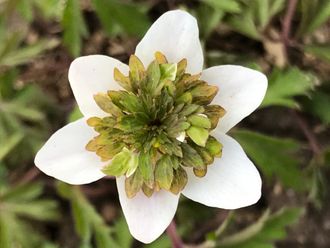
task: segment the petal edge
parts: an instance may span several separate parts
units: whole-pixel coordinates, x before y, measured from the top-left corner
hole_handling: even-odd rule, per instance
[[[97,105],[93,99],[93,95],[99,93],[105,93],[109,90],[120,90],[121,88],[118,83],[114,79],[114,68],[116,67],[125,74],[128,74],[128,66],[118,60],[108,56],[102,55],[90,55],[77,58],[70,65],[68,76],[72,90],[80,110],[84,116],[88,117],[97,116],[102,117],[106,115]]]
[[[150,243],[157,239],[165,230],[167,228],[174,216],[178,205],[179,195],[175,195],[169,192],[162,190],[153,194],[150,198],[147,197],[141,192],[131,199],[126,198],[125,185],[125,178],[123,177],[117,179],[117,187],[121,206],[131,234],[136,239],[144,243]]]
[[[100,170],[103,165],[97,155],[86,150],[85,147],[89,140],[95,136],[95,132],[92,128],[88,127],[84,118],[82,118],[63,127],[53,134],[39,151],[35,158],[35,164],[41,171],[50,176],[67,183],[77,185],[91,183],[105,176]]]
[[[188,183],[182,193],[184,195],[192,200],[208,206],[226,209],[235,209],[245,207],[253,204],[257,202],[261,196],[261,190],[262,182],[258,171],[251,161],[250,161],[237,141],[225,134],[218,133],[214,135],[223,145],[223,153],[221,158],[216,158],[215,163],[209,166],[207,174],[202,178],[197,178],[191,170],[187,170],[188,176]]]
[[[235,65],[223,65],[221,66],[214,66],[203,71],[201,78],[211,84],[218,86],[219,90],[212,103],[213,104],[217,104],[221,106],[226,110],[226,114],[221,118],[216,129],[224,133],[225,133],[247,116],[251,114],[261,103],[265,95],[267,87],[267,77],[261,72],[244,67]]]
[[[141,59],[145,66],[148,66],[153,59],[154,61],[154,53],[158,51],[162,52],[170,62],[175,63],[179,62],[181,59],[186,58],[188,62],[187,67],[187,71],[193,74],[201,72],[203,67],[203,53],[199,38],[199,33],[197,21],[193,16],[186,12],[181,10],[173,10],[165,13],[154,22],[136,48],[135,54]]]

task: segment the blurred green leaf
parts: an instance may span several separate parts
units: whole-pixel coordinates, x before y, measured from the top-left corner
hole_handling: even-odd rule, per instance
[[[23,133],[17,132],[18,133],[14,133],[9,137],[8,137],[5,142],[7,144],[5,145],[0,146],[0,161],[3,160],[8,153],[23,139],[24,135]]]
[[[198,26],[199,24],[200,36],[204,39],[206,39],[217,26],[224,15],[224,11],[217,9],[213,8],[210,6],[206,4],[201,4],[197,10]]]
[[[0,247],[20,247],[24,248],[37,247],[42,247],[45,237],[42,237],[38,232],[36,228],[32,228],[31,224],[26,220],[41,221],[57,220],[58,216],[57,202],[53,200],[41,199],[40,197],[44,187],[40,184],[24,184],[26,185],[12,186],[1,186],[0,191]]]
[[[309,73],[302,71],[294,67],[292,67],[285,70],[274,69],[272,73],[269,77],[269,85],[264,99],[261,106],[263,107],[270,106],[283,106],[291,108],[295,108],[299,107],[298,103],[295,101],[294,96],[305,95],[316,85],[317,81],[316,77]]]
[[[127,247],[123,245],[127,244],[131,244],[132,239],[129,234],[127,230],[127,226],[120,225],[115,229],[113,230],[105,224],[103,218],[99,215],[95,209],[88,201],[82,193],[78,187],[72,186],[59,182],[57,186],[58,193],[63,197],[69,200],[71,203],[75,225],[75,229],[81,240],[81,247],[92,247],[91,239],[94,235],[97,244],[96,248],[130,248],[129,246]]]
[[[43,191],[42,185],[36,183],[34,184],[24,184],[13,187],[9,190],[7,190],[2,194],[1,199],[4,201],[14,201],[12,202],[19,201],[23,201],[23,202],[31,199],[35,199],[41,195]]]
[[[33,8],[32,1],[30,0],[19,0],[21,1],[17,1],[17,9],[24,18],[29,22],[31,22],[32,21],[34,16],[33,15]]]
[[[54,104],[51,97],[46,95],[35,85],[29,85],[23,88],[15,89],[13,80],[15,77],[11,77],[7,85],[3,88],[0,87],[0,93],[4,92],[4,99],[0,101],[0,142],[2,149],[1,154],[7,153],[5,160],[8,166],[16,166],[21,165],[22,161],[31,159],[49,134],[49,121],[45,115],[46,110],[48,114],[55,113]],[[18,133],[22,135],[22,139],[14,138],[14,135],[18,135]],[[19,156],[9,156],[15,152],[21,155]],[[11,141],[8,143],[4,142]]]
[[[70,123],[79,119],[83,117],[82,113],[81,113],[79,108],[76,104],[73,109],[70,113],[68,119],[68,123]]]
[[[241,12],[237,14],[234,14],[228,17],[228,24],[235,30],[253,39],[260,40],[262,37],[263,32],[273,17],[283,9],[285,1],[283,0],[257,0],[253,1],[245,0],[241,0],[242,3],[241,8]],[[226,2],[224,1],[218,1],[221,2]]]
[[[113,0],[92,0],[96,12],[106,30],[108,34],[113,35],[119,31],[118,28],[119,27],[129,34],[136,35],[142,37],[150,25],[149,19],[146,14],[146,8],[144,5],[127,2],[127,3],[121,1]]]
[[[72,55],[76,57],[80,55],[81,50],[82,46],[82,42],[81,39],[87,36],[88,32],[83,16],[81,12],[80,3],[78,0],[67,0],[63,13],[62,24],[64,34],[63,35],[63,42],[69,50]]]
[[[40,54],[44,51],[48,49],[51,49],[55,47],[60,43],[57,39],[52,39],[48,40],[42,40],[33,45],[27,46],[18,49],[14,49],[8,53],[8,49],[4,55],[0,56],[0,65],[5,66],[14,66],[18,65],[23,64],[30,61],[33,58]]]
[[[81,239],[82,244],[88,244],[91,242],[92,228],[89,218],[88,214],[86,212],[86,207],[87,203],[83,200],[85,199],[80,197],[78,194],[77,198],[79,197],[79,200],[73,201],[71,203],[73,215],[75,222],[75,228],[77,232],[77,233]]]
[[[133,239],[129,231],[126,221],[124,217],[121,217],[115,224],[113,230],[114,237],[117,241],[119,246],[123,248],[128,248],[132,247],[133,241]]]
[[[41,1],[39,0],[34,0],[34,3],[41,13],[45,18],[59,18],[62,16],[63,8],[63,3],[62,1],[54,0]]]
[[[250,9],[246,11],[242,11],[242,15],[234,15],[229,17],[227,22],[233,29],[253,39],[259,40],[260,38],[260,34],[258,30],[254,21],[253,14]]]
[[[304,47],[304,51],[308,53],[310,53],[318,58],[322,59],[323,60],[328,63],[330,63],[330,44],[323,44],[317,45],[313,44],[315,45],[307,45]]]
[[[282,208],[282,209],[272,214],[270,214],[268,209],[256,222],[242,230],[229,236],[226,236],[219,241],[217,247],[226,248],[274,248],[274,241],[280,240],[284,239],[287,235],[286,231],[286,227],[295,223],[296,223],[303,212],[303,208]]]
[[[240,5],[238,0],[228,0],[224,1],[212,0],[201,0],[204,2],[210,6],[211,6],[215,9],[230,13],[239,13],[241,10]]]
[[[41,221],[45,221],[56,220],[59,216],[57,211],[56,210],[57,206],[57,202],[56,202],[52,200],[35,200],[31,202],[17,202],[16,204],[12,202],[6,204],[7,210],[7,212],[11,212],[17,215],[26,217],[32,219]]]
[[[302,17],[301,18],[300,25],[298,30],[298,34],[299,36],[312,33],[314,31],[329,19],[330,15],[330,1],[326,0],[311,0],[307,1],[298,1],[300,2],[301,12]]]
[[[233,133],[234,137],[239,141],[248,155],[256,164],[262,172],[269,180],[275,176],[281,181],[284,186],[291,187],[297,190],[305,189],[308,184],[299,167],[299,160],[297,156],[297,153],[301,145],[292,139],[277,138],[246,130],[240,130]]]
[[[172,248],[173,246],[172,247],[172,243],[171,241],[167,235],[162,235],[161,237],[157,239],[153,242],[150,244],[145,245],[142,247],[147,248]]]
[[[311,95],[310,99],[306,99],[304,102],[304,109],[308,111],[310,113],[316,116],[322,120],[322,122],[326,124],[330,124],[330,113],[329,109],[330,103],[330,94],[320,91],[316,91]]]
[[[11,248],[12,242],[11,243],[12,238],[12,234],[9,227],[11,227],[6,223],[10,223],[8,221],[8,217],[5,213],[1,212],[0,213],[0,235],[1,247],[4,248]]]

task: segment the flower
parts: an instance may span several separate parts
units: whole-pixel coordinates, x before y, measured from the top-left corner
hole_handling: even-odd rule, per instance
[[[174,217],[178,204],[180,193],[192,200],[208,206],[226,209],[235,209],[254,204],[261,196],[261,180],[258,171],[235,140],[226,134],[229,130],[258,107],[264,97],[267,86],[267,78],[260,72],[240,66],[230,65],[216,66],[203,70],[203,54],[199,39],[199,33],[196,19],[184,11],[176,10],[164,13],[151,27],[136,48],[135,55],[130,58],[130,67],[111,57],[100,55],[91,55],[78,58],[72,62],[69,71],[69,79],[75,98],[84,117],[67,125],[52,135],[36,156],[35,163],[38,168],[48,175],[70,184],[87,184],[100,179],[115,162],[116,168],[115,173],[120,202],[131,233],[137,239],[145,243],[150,243],[160,236]],[[211,132],[208,122],[212,119],[203,106],[195,114],[196,120],[192,120],[177,137],[180,148],[188,143],[182,139],[186,137],[192,145],[203,150],[212,134],[217,148],[222,146],[221,157],[211,156],[213,164],[207,166],[201,174],[190,168],[185,167],[183,175],[187,177],[180,185],[180,192],[172,193],[166,181],[156,182],[150,193],[140,190],[129,196],[125,182],[139,167],[137,150],[141,152],[138,146],[134,147],[135,142],[127,143],[135,148],[133,152],[122,146],[116,153],[109,156],[110,151],[103,154],[92,152],[94,146],[103,147],[97,137],[106,129],[117,127],[122,130],[122,117],[106,119],[109,114],[105,113],[110,104],[118,102],[116,106],[111,105],[112,110],[124,111],[126,103],[136,106],[136,94],[120,91],[124,87],[132,90],[132,83],[135,79],[139,82],[143,65],[149,67],[155,62],[157,71],[161,66],[165,71],[173,70],[160,88],[168,87],[166,92],[170,92],[172,83],[177,82],[175,76],[183,63],[188,76],[201,74],[194,80],[199,80],[213,92],[207,99],[213,99],[212,105],[227,112],[217,115],[218,126]],[[195,122],[203,121],[204,129],[190,128]],[[162,144],[153,140],[152,147],[156,149]],[[182,101],[190,105],[192,92],[188,92],[191,98]],[[218,86],[219,92],[214,91],[214,86]],[[110,166],[107,156],[113,160]],[[171,180],[177,179],[171,173]],[[131,82],[126,80],[129,73]],[[110,91],[109,95],[99,94]],[[121,87],[116,81],[122,81]],[[157,92],[156,87],[151,92]],[[185,159],[190,159],[194,156],[189,156]],[[127,100],[131,96],[135,99]],[[156,60],[153,59],[156,52]],[[159,92],[155,94],[159,97]]]

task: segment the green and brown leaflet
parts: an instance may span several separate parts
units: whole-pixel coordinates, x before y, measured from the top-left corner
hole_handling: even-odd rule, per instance
[[[185,167],[192,167],[195,175],[202,178],[207,172],[207,166],[213,163],[214,157],[220,157],[222,152],[222,146],[210,133],[217,125],[220,118],[225,114],[225,110],[219,105],[209,105],[217,93],[218,88],[200,79],[200,74],[192,75],[186,72],[187,60],[183,59],[178,63],[169,63],[162,53],[156,52],[154,61],[145,69],[143,64],[135,55],[131,55],[129,62],[129,75],[125,76],[118,69],[114,69],[114,78],[125,90],[115,91],[110,90],[106,93],[98,93],[94,98],[99,107],[110,115],[103,118],[93,117],[88,119],[87,123],[99,134],[87,144],[86,149],[96,153],[102,160],[110,162],[102,170],[105,174],[118,177],[126,176],[125,187],[127,196],[132,199],[141,189],[148,198],[156,191],[164,189],[176,194],[183,190],[188,179]]]

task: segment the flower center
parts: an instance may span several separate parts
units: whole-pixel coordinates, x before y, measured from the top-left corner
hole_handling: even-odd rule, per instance
[[[168,63],[166,58],[161,52],[156,52],[154,61],[145,69],[141,61],[134,54],[129,59],[129,75],[125,76],[116,68],[114,72],[114,78],[125,90],[115,91],[110,90],[106,93],[100,93],[94,96],[95,101],[99,107],[110,115],[103,118],[93,117],[88,119],[87,123],[99,134],[86,145],[86,150],[95,152],[103,161],[110,161],[102,170],[105,174],[118,177],[126,176],[125,187],[126,193],[129,198],[133,197],[141,190],[149,197],[156,191],[164,189],[176,194],[183,190],[188,179],[185,167],[191,167],[197,177],[203,177],[207,172],[207,166],[213,162],[214,157],[221,157],[222,146],[210,133],[217,125],[220,118],[225,114],[225,110],[219,105],[209,105],[218,91],[217,87],[209,85],[204,81],[200,79],[200,74],[194,75],[186,73],[187,62],[184,58],[178,63]]]

